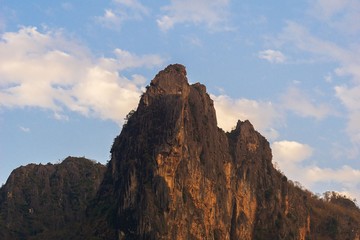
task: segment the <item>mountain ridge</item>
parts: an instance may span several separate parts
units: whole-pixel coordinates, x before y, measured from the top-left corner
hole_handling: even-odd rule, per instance
[[[249,121],[239,121],[233,131],[226,133],[218,127],[213,103],[206,91],[206,87],[199,83],[188,85],[185,66],[174,64],[159,72],[151,82],[142,96],[138,107],[128,120],[121,133],[116,139],[111,150],[112,156],[101,188],[112,190],[98,195],[97,208],[104,202],[116,208],[105,214],[107,222],[97,232],[100,239],[199,239],[326,239],[326,232],[318,234],[317,229],[327,228],[328,224],[318,213],[309,207],[312,196],[288,182],[286,177],[273,168],[271,151],[268,141],[254,129]],[[349,239],[354,239],[358,236],[359,214],[356,218],[349,220],[346,232]],[[330,218],[330,226],[337,225],[340,221]],[[334,240],[339,231],[333,231],[331,236]]]
[[[68,233],[74,239],[233,239],[345,239],[358,240],[360,231],[360,210],[349,201],[336,194],[329,194],[326,200],[320,200],[310,192],[299,188],[273,167],[271,149],[268,141],[253,126],[249,121],[237,121],[235,129],[227,133],[217,126],[214,104],[207,92],[205,86],[199,83],[189,85],[185,66],[174,63],[158,73],[142,95],[137,109],[130,112],[119,136],[116,137],[111,148],[111,158],[103,175],[101,182],[97,181],[96,191],[81,211],[83,215],[76,229]],[[5,225],[0,216],[0,227]]]

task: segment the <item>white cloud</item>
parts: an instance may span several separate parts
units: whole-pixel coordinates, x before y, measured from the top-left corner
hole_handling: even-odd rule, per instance
[[[136,0],[113,0],[112,2],[114,6],[113,8],[105,9],[103,16],[100,16],[96,18],[99,23],[108,28],[115,29],[120,29],[124,21],[133,20],[141,20],[145,16],[149,14],[149,9]]]
[[[286,162],[290,162],[292,164],[303,161],[303,160],[307,159],[312,155],[313,151],[313,150],[309,145],[298,143],[300,142],[292,141],[279,141],[272,144],[272,148],[274,156],[276,156],[277,161],[280,161],[280,163],[286,164]]]
[[[281,63],[285,62],[286,58],[283,54],[282,52],[270,49],[267,50],[261,51],[260,51],[258,55],[260,59],[264,59],[270,62],[271,63]]]
[[[103,16],[98,17],[97,19],[100,23],[109,28],[113,28],[120,27],[122,23],[123,20],[120,15],[119,17],[112,9],[106,9],[104,12]]]
[[[300,163],[304,161],[311,157],[313,153],[313,149],[308,145],[304,144],[294,141],[289,141],[285,140],[283,141],[276,141],[271,144],[272,151],[273,157],[273,162],[276,166],[278,168],[285,173],[285,175],[294,180],[299,181],[303,183],[302,178],[304,170]]]
[[[285,175],[294,181],[298,181],[308,188],[312,188],[319,183],[337,183],[340,187],[339,191],[347,192],[352,197],[360,199],[360,170],[352,168],[352,167],[345,165],[337,169],[325,168],[317,166],[312,162],[305,164],[305,160],[309,161],[310,157],[312,157],[313,151],[312,147],[308,145],[294,141],[277,141],[272,144],[273,162],[277,164],[281,171],[284,171]],[[331,190],[329,189],[321,189],[324,191]]]
[[[161,30],[166,31],[172,28],[177,24],[181,24],[188,23],[199,25],[200,24],[205,24],[209,29],[216,30],[229,30],[230,28],[226,25],[228,20],[229,10],[229,0],[171,0],[170,5],[165,6],[161,9],[164,11],[164,15],[160,16],[157,20],[157,24]]]
[[[211,95],[211,97],[214,101],[215,109],[216,109],[218,125],[225,130],[229,131],[234,128],[238,120],[250,120],[256,129],[265,135],[268,139],[276,139],[278,136],[278,132],[274,128],[281,120],[281,116],[271,102],[265,102],[246,99],[233,99],[226,95]]]
[[[156,55],[147,55],[139,56],[120,49],[115,49],[114,53],[115,57],[109,57],[95,58],[89,51],[73,41],[66,38],[61,31],[50,31],[43,33],[32,27],[25,27],[16,32],[8,32],[1,35],[0,46],[0,107],[12,108],[21,107],[38,107],[52,110],[56,119],[66,120],[65,110],[73,111],[88,116],[109,119],[121,124],[125,115],[136,106],[139,100],[144,82],[144,77],[135,73],[130,79],[121,75],[121,71],[137,68],[149,68],[163,64],[162,58]]]
[[[69,121],[69,117],[67,115],[57,112],[55,112],[53,116],[54,119],[64,121]]]
[[[288,90],[282,97],[282,102],[284,109],[292,111],[298,115],[304,117],[312,117],[318,120],[322,119],[329,115],[333,114],[331,107],[326,104],[322,104],[316,103],[310,99],[310,97],[303,93],[297,88],[293,87],[288,89]]]
[[[22,132],[29,133],[30,132],[30,128],[25,127],[21,126],[19,128]]]

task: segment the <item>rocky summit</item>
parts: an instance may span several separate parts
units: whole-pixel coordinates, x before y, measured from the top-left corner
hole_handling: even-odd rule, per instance
[[[336,193],[328,193],[325,198],[320,198],[291,181],[273,167],[271,150],[268,142],[247,120],[234,123],[235,128],[230,132],[225,132],[217,126],[214,104],[207,93],[205,86],[199,83],[189,85],[185,67],[174,63],[157,74],[141,97],[138,107],[129,113],[120,135],[115,138],[111,151],[111,159],[108,164],[100,185],[84,181],[84,176],[75,179],[79,182],[69,181],[69,186],[80,187],[87,183],[96,193],[83,190],[78,193],[83,197],[86,193],[93,200],[78,200],[88,205],[75,209],[71,209],[71,204],[64,210],[63,205],[54,205],[43,210],[57,213],[54,223],[60,224],[57,228],[47,226],[47,235],[52,228],[61,233],[53,239],[67,239],[59,236],[69,236],[73,239],[113,240],[130,239],[202,239],[217,239],[221,240],[234,239],[294,239],[298,240],[317,239],[359,240],[360,228],[360,210],[352,201]],[[5,212],[10,204],[8,182],[2,189],[2,196],[0,204],[2,213],[5,218],[0,218],[0,229],[14,229],[15,219],[8,223],[10,215]],[[31,217],[36,208],[27,207],[33,202],[26,199],[20,203],[26,213],[11,215],[22,220],[30,219],[27,223],[31,228]],[[72,202],[70,195],[55,195],[65,184],[48,184],[45,177],[45,183],[35,181],[33,186],[49,186],[55,197]],[[68,218],[68,224],[64,224],[61,214],[70,214]],[[20,189],[17,193],[22,197]]]
[[[217,127],[216,115],[213,102],[206,91],[206,87],[198,82],[189,86],[185,66],[174,64],[159,72],[151,82],[142,96],[136,111],[131,112],[120,134],[115,140],[111,150],[111,160],[94,204],[87,209],[94,229],[92,234],[100,239],[299,239],[355,239],[359,237],[360,212],[344,209],[330,201],[326,203],[288,181],[286,177],[275,169],[272,164],[272,155],[269,143],[262,135],[257,132],[249,121],[238,121],[234,130],[228,133]]]

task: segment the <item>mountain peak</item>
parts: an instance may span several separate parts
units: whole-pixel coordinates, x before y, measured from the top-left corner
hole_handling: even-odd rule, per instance
[[[186,70],[184,66],[179,64],[172,64],[167,67],[163,70],[158,73],[155,78],[151,81],[150,86],[150,90],[152,86],[156,91],[155,92],[163,94],[179,94],[183,89],[188,87],[189,86],[188,81],[186,75]]]
[[[159,97],[167,95],[182,96],[182,98],[186,98],[190,92],[190,88],[186,74],[186,70],[184,66],[180,64],[171,64],[157,74],[153,80],[151,81],[150,86],[147,86],[147,91],[143,95],[140,102],[140,106],[147,106],[151,105],[153,101]]]
[[[185,66],[173,63],[158,73],[152,81],[141,99],[139,107],[115,141],[111,151],[112,155],[107,172],[93,208],[94,218],[111,219],[91,227],[101,239],[194,239],[304,239],[308,238],[323,239],[310,231],[326,225],[329,219],[311,211],[307,206],[311,204],[315,206],[310,195],[288,182],[286,177],[275,170],[272,164],[272,155],[269,143],[261,134],[257,132],[249,121],[239,121],[233,131],[226,133],[217,127],[216,115],[213,102],[206,92],[206,87],[198,82],[189,86]],[[353,239],[358,230],[352,232],[348,229],[355,228],[357,221],[350,225],[343,225],[349,239]],[[95,215],[101,209],[105,209],[109,206],[113,206],[112,210],[103,215]],[[328,231],[324,230],[325,237]]]
[[[360,229],[360,210],[350,201],[334,195],[329,195],[330,199],[326,204],[311,193],[300,188],[272,166],[272,155],[269,143],[252,125],[248,120],[238,122],[234,130],[227,133],[217,127],[216,115],[213,102],[206,92],[206,87],[198,82],[189,86],[185,66],[174,63],[158,73],[147,88],[140,101],[139,107],[129,118],[121,133],[115,140],[111,150],[111,157],[103,179],[97,178],[104,170],[88,171],[99,165],[81,158],[67,158],[57,168],[51,165],[41,166],[32,165],[18,170],[17,178],[13,177],[0,191],[0,239],[16,239],[6,233],[8,231],[23,233],[21,227],[25,226],[40,239],[54,238],[42,234],[63,233],[65,237],[54,237],[58,239],[150,239],[215,239],[294,239],[298,240],[313,239],[359,239]],[[40,219],[54,223],[49,232],[33,220],[38,211],[43,211]],[[29,225],[25,225],[18,219],[25,219]],[[19,207],[13,208],[16,199]],[[88,201],[96,192],[96,198]],[[32,186],[27,183],[35,179]],[[79,230],[75,232],[77,223]],[[28,199],[33,195],[38,197]]]

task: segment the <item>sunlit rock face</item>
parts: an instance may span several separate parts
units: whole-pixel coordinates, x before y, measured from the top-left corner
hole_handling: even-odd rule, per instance
[[[137,110],[133,111],[121,133],[115,140],[111,150],[112,156],[95,204],[89,208],[89,213],[95,219],[94,234],[101,239],[290,239],[308,239],[315,235],[311,233],[312,215],[318,216],[309,207],[311,194],[303,191],[288,182],[286,177],[274,169],[271,162],[272,156],[268,141],[255,130],[249,121],[239,121],[233,131],[226,133],[217,126],[216,115],[213,102],[206,91],[206,87],[198,82],[189,86],[184,65],[175,64],[167,67],[156,75],[141,98]]]
[[[268,142],[247,120],[234,123],[234,130],[226,133],[217,126],[215,110],[204,85],[197,83],[189,86],[184,65],[174,64],[159,72],[142,95],[137,109],[130,112],[120,135],[116,137],[111,150],[111,158],[106,167],[84,158],[69,157],[59,164],[36,165],[32,164],[14,170],[5,185],[0,188],[0,239],[72,239],[77,240],[166,239],[170,240],[207,239],[248,239],[345,240],[359,240],[360,210],[351,200],[330,192],[321,200],[299,185],[287,180],[285,176],[273,168],[271,150]]]

